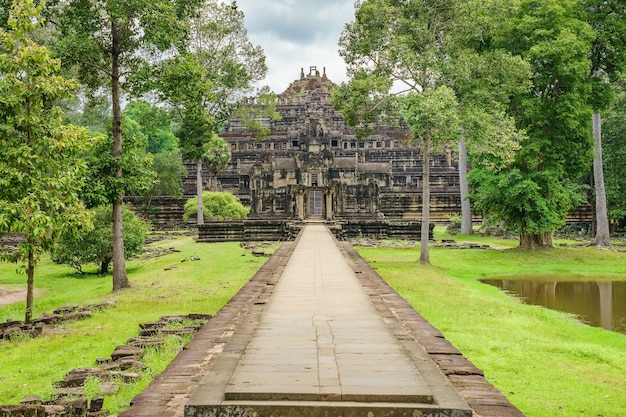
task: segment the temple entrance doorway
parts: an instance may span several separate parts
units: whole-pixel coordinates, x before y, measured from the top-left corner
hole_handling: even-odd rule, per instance
[[[323,196],[322,191],[318,190],[310,190],[308,195],[309,205],[309,217],[316,218],[321,218],[323,215]]]

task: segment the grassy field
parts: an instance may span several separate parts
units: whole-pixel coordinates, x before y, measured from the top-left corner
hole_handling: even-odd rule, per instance
[[[74,304],[83,305],[106,300],[117,300],[117,306],[96,313],[91,318],[59,327],[45,337],[12,341],[0,340],[0,404],[15,404],[28,395],[39,395],[45,397],[52,395],[52,382],[59,380],[72,368],[95,366],[95,359],[109,356],[116,346],[124,344],[126,340],[137,335],[139,331],[138,323],[158,320],[159,316],[194,313],[215,313],[238,291],[267,259],[262,257],[255,257],[237,243],[197,244],[188,236],[152,244],[153,248],[175,248],[180,251],[152,259],[136,259],[128,262],[128,274],[133,288],[111,295],[111,276],[77,275],[72,269],[44,260],[36,270],[35,283],[37,294],[35,301],[35,317],[44,312],[51,312],[57,307]],[[13,289],[25,287],[26,275],[16,272],[16,265],[0,263],[0,286]],[[130,399],[149,383],[148,378],[128,391],[123,390],[115,398],[107,398],[106,409],[115,412],[128,406]],[[149,352],[147,378],[160,372],[176,353],[178,346],[173,346],[167,353]],[[0,307],[0,323],[10,318],[23,320],[24,302]]]
[[[480,283],[478,279],[506,276],[509,280],[521,275],[526,280],[533,276],[558,280],[564,277],[583,280],[603,279],[626,280],[626,253],[586,248],[566,247],[533,252],[516,249],[490,250],[431,249],[432,267],[418,265],[419,249],[386,248],[358,248],[359,253],[406,299],[476,365],[484,371],[486,378],[498,388],[529,417],[581,416],[590,417],[626,417],[626,336],[581,324],[571,316],[544,308],[524,304],[493,287]],[[459,236],[458,241],[469,240],[513,247],[517,242]]]
[[[495,246],[500,250],[444,249],[432,248],[431,253],[432,268],[418,265],[419,250],[415,248],[357,248],[370,264],[476,365],[485,371],[486,377],[529,417],[617,417],[626,416],[626,336],[582,325],[571,316],[539,307],[526,305],[490,286],[480,283],[479,279],[495,277],[548,276],[556,280],[563,278],[626,280],[626,253],[575,247],[558,248],[536,252],[515,250],[516,241],[456,235],[456,241],[474,241]],[[179,252],[151,259],[136,259],[127,264],[133,288],[112,295],[110,277],[76,275],[71,269],[44,261],[36,273],[35,316],[63,305],[84,304],[112,299],[119,301],[117,306],[97,313],[92,318],[63,326],[42,338],[0,342],[0,404],[16,403],[26,395],[51,395],[53,383],[74,367],[93,366],[96,358],[109,356],[113,349],[138,333],[138,323],[154,320],[165,314],[216,313],[266,260],[255,257],[236,243],[197,244],[189,237],[179,237],[150,246],[164,248],[175,247]],[[160,372],[177,352],[179,345],[166,352],[148,352],[149,371],[140,383],[106,400],[105,407],[114,413],[124,409],[130,400],[148,384],[151,376]],[[24,289],[25,275],[16,273],[16,265],[0,264],[0,287]],[[0,321],[23,318],[24,303],[0,306]],[[437,238],[448,238],[438,229]]]

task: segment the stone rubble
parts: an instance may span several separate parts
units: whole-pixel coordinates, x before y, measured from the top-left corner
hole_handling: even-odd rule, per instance
[[[182,336],[193,335],[213,317],[208,314],[191,314],[183,316],[163,316],[158,322],[140,323],[140,335],[127,341],[125,345],[116,347],[110,358],[96,358],[97,367],[76,368],[69,371],[62,380],[54,383],[54,400],[44,401],[38,396],[25,396],[18,405],[0,405],[0,417],[11,417],[84,416],[88,417],[109,416],[109,412],[103,409],[104,396],[116,393],[119,389],[119,384],[132,383],[140,379],[145,366],[141,361],[145,348],[158,348],[166,342],[166,338],[175,337],[182,341]],[[89,310],[76,306],[58,308],[52,315],[45,315],[45,319],[68,316]],[[100,380],[98,396],[93,398],[86,398],[84,384],[91,377]],[[0,323],[0,332],[19,327],[22,332],[22,325],[14,324],[20,322]],[[114,302],[106,302],[101,304],[85,306],[94,309],[114,305]],[[184,323],[189,320],[202,323],[190,326]]]

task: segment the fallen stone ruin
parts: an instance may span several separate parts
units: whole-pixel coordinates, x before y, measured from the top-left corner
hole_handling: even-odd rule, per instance
[[[94,311],[101,310],[115,305],[116,301],[106,301],[101,303],[88,305],[80,307],[76,305],[57,308],[52,314],[46,313],[42,313],[38,318],[31,320],[28,324],[21,321],[8,319],[5,323],[0,323],[0,339],[5,339],[9,340],[22,337],[38,337],[42,335],[46,326],[53,325],[57,325],[64,322],[69,322],[84,319],[92,316]]]

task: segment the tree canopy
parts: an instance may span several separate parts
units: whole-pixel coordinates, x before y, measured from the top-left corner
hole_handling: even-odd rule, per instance
[[[208,170],[214,176],[214,190],[217,186],[217,174],[227,166],[231,159],[231,154],[230,145],[225,140],[214,134],[203,146],[203,150],[204,152],[202,156],[204,163]]]
[[[267,70],[263,50],[249,41],[242,11],[238,9],[236,2],[229,4],[214,0],[204,0],[201,12],[191,20],[189,43],[186,48],[181,49],[170,59],[163,62],[160,67],[161,98],[169,103],[178,111],[180,122],[176,134],[180,141],[183,159],[196,161],[197,200],[199,205],[197,223],[203,224],[202,197],[203,184],[202,169],[204,147],[223,127],[225,123],[232,114],[245,94],[252,91],[254,83],[259,81],[264,77]]]
[[[356,3],[355,21],[347,25],[340,39],[340,53],[347,63],[350,81],[336,89],[333,96],[335,106],[341,110],[347,123],[357,128],[357,135],[361,137],[369,135],[376,123],[382,120],[394,125],[401,114],[412,133],[413,140],[422,147],[424,172],[422,185],[423,193],[422,228],[420,261],[428,263],[429,183],[430,149],[434,146],[450,145],[463,135],[472,139],[472,148],[484,154],[494,154],[511,159],[520,136],[511,119],[505,114],[505,107],[512,92],[525,91],[528,66],[518,57],[492,45],[492,40],[499,32],[494,28],[502,14],[491,16],[496,2],[463,2],[455,0],[443,0],[399,2],[390,0],[367,0]],[[478,34],[466,15],[466,11],[490,24],[480,25],[486,31]],[[497,129],[483,129],[492,123],[505,128],[501,137]]]
[[[112,144],[110,152],[115,180],[122,181],[123,176],[122,157],[124,153],[121,104],[123,96],[147,85],[157,85],[146,81],[157,73],[151,72],[151,64],[164,53],[171,54],[173,46],[180,46],[187,38],[189,18],[195,14],[202,0],[142,0],[130,1],[106,0],[99,2],[89,2],[81,0],[70,0],[60,5],[57,19],[60,36],[55,48],[65,64],[74,69],[80,81],[94,92],[106,91],[111,98],[112,110]],[[123,187],[114,187],[118,193],[111,202],[113,206],[113,290],[116,291],[130,286],[126,273],[123,239],[122,209]]]
[[[512,99],[511,112],[519,127],[525,130],[526,134],[512,163],[491,171],[476,169],[470,174],[474,186],[473,199],[484,215],[495,221],[502,221],[520,233],[520,245],[528,248],[552,245],[552,233],[564,225],[567,213],[586,199],[584,189],[579,186],[582,173],[588,170],[591,160],[591,107],[589,103],[591,88],[588,75],[590,66],[589,55],[594,35],[589,25],[579,18],[576,2],[551,0],[540,2],[524,0],[497,41],[504,48],[523,57],[532,67],[532,86],[527,93],[516,94]]]
[[[81,273],[85,273],[83,268],[89,264],[96,264],[99,274],[107,274],[112,258],[112,230],[110,226],[112,219],[112,209],[110,205],[96,207],[93,222],[93,228],[84,228],[74,235],[62,237],[56,241],[51,252],[52,259],[55,263],[68,265]],[[128,208],[124,208],[123,212],[125,256],[129,259],[142,253],[149,226],[146,222],[140,219]]]
[[[19,234],[25,239],[16,252],[1,252],[0,257],[16,262],[24,262],[27,267],[27,296],[25,322],[31,321],[33,309],[33,284],[35,267],[42,252],[49,249],[57,235],[71,235],[79,225],[89,222],[89,215],[77,195],[84,181],[85,165],[77,156],[90,143],[86,130],[75,126],[64,124],[63,115],[56,103],[61,99],[70,96],[76,89],[78,85],[59,76],[60,61],[53,58],[47,49],[36,44],[31,38],[31,34],[43,24],[41,16],[42,5],[35,7],[31,0],[26,0],[13,5],[8,20],[8,30],[0,30],[0,145],[2,149],[0,153],[0,236],[9,233]]]

